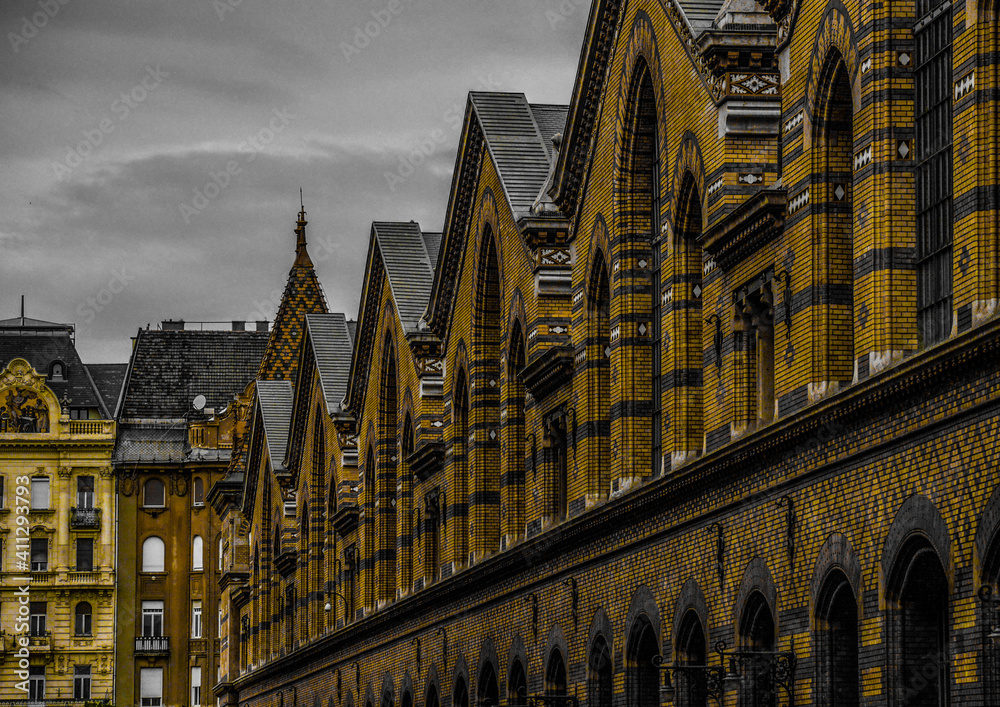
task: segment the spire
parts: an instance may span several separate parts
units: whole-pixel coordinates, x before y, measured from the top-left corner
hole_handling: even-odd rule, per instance
[[[297,237],[296,248],[296,259],[292,267],[313,267],[313,264],[307,252],[306,229],[307,222],[305,218],[306,213],[304,209],[304,204],[302,194],[302,190],[300,187],[300,211],[295,232]]]
[[[257,380],[289,380],[295,385],[299,350],[304,328],[304,315],[314,313],[329,313],[325,297],[306,249],[305,230],[306,225],[304,203],[300,208],[296,231],[297,236],[296,259],[290,271],[283,295],[270,334],[269,340],[261,361]]]

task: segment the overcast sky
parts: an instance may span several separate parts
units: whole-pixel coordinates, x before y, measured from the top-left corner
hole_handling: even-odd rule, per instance
[[[591,0],[158,0],[3,0],[0,9],[0,319],[19,315],[20,294],[25,294],[27,317],[77,323],[77,346],[85,362],[126,362],[135,330],[168,318],[202,321],[273,318],[292,261],[299,186],[305,191],[310,251],[333,310],[356,316],[370,224],[374,220],[417,220],[426,231],[441,229],[468,90],[522,91],[532,103],[568,103]]]

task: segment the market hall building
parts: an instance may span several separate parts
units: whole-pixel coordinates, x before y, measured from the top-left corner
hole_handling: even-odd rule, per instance
[[[518,94],[474,93],[469,97],[442,234],[411,223],[373,223],[357,324],[286,296],[275,327],[296,350],[295,371],[256,388],[239,459],[212,498],[224,521],[222,668],[215,693],[226,704],[254,707],[466,707],[471,704],[992,705],[1000,700],[994,630],[1000,557],[997,430],[1000,419],[1000,324],[998,300],[997,3],[788,1],[594,0],[569,107],[533,105]],[[306,249],[302,215],[296,264]]]

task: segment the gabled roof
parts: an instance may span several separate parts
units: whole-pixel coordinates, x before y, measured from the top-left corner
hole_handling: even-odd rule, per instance
[[[55,323],[21,316],[7,319],[0,320],[0,329],[18,329],[24,331],[68,331],[72,333],[75,328],[73,324],[65,323]]]
[[[293,403],[293,387],[291,381],[284,380],[272,381],[256,380],[256,392],[260,417],[266,437],[266,443],[272,466],[276,467],[282,464],[286,454]]]
[[[461,275],[461,255],[464,249],[479,177],[482,148],[484,144],[499,173],[507,200],[515,220],[535,215],[532,209],[551,174],[554,156],[552,137],[564,129],[568,107],[552,105],[531,105],[521,93],[470,92],[456,162],[430,299],[424,318],[430,329],[439,337],[445,338],[456,291],[455,286]],[[545,213],[547,218],[560,217],[556,210]]]
[[[224,408],[253,378],[267,342],[267,334],[246,331],[140,330],[136,338],[117,417],[121,420],[178,419],[191,411],[194,398],[199,395],[205,395],[207,408]]]
[[[328,413],[340,412],[347,389],[353,346],[353,338],[344,314],[338,313],[326,315],[314,314],[306,316],[307,336],[315,362]]]
[[[417,222],[373,222],[372,227],[372,243],[379,251],[394,299],[397,312],[405,331],[416,330],[426,308],[430,294],[436,257],[432,260],[426,246],[426,241]]]
[[[116,411],[121,394],[128,367],[127,363],[119,364],[88,364],[87,368],[108,410],[112,412]]]
[[[406,335],[425,330],[422,318],[427,307],[435,274],[434,268],[440,244],[440,235],[435,233],[424,234],[415,221],[405,222],[373,222],[359,308],[359,322],[347,324],[356,327],[357,333],[352,338],[356,343],[353,347],[345,398],[348,408],[356,412],[363,402],[374,341],[374,333],[380,318],[380,300],[383,282],[387,279],[401,324]]]
[[[105,419],[110,419],[114,411],[106,406],[103,398],[89,371],[80,358],[70,335],[71,325],[57,325],[52,329],[40,334],[20,328],[21,318],[15,318],[13,326],[0,326],[0,370],[7,366],[13,358],[24,358],[40,375],[49,376],[51,364],[60,360],[65,366],[65,379],[61,381],[46,378],[46,384],[60,400],[69,398],[71,407],[97,409]]]
[[[292,382],[296,380],[299,348],[304,330],[304,314],[329,312],[326,299],[306,249],[304,210],[300,215],[296,231],[297,237],[296,259],[289,273],[286,285],[264,354],[257,373],[257,378],[261,380],[286,380]]]
[[[532,107],[522,93],[470,92],[470,100],[476,117],[482,129],[487,148],[499,172],[515,220],[529,213],[551,170],[552,136],[562,131],[568,107],[547,105]]]

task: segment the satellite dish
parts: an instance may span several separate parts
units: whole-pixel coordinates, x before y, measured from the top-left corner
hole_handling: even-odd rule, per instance
[[[195,410],[201,411],[206,406],[207,400],[205,396],[199,393],[194,399],[192,404]]]

